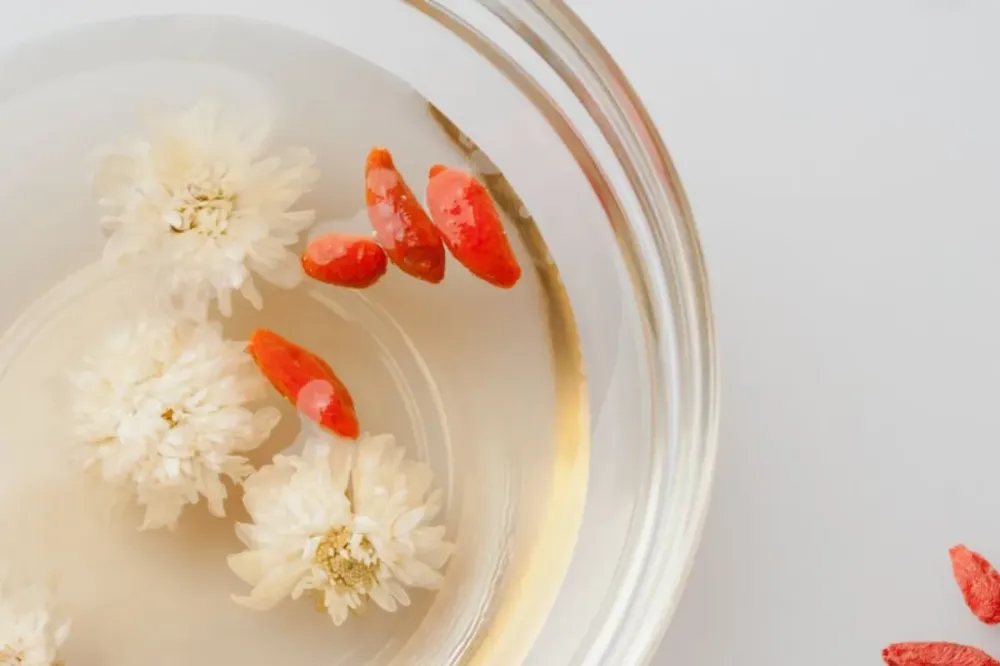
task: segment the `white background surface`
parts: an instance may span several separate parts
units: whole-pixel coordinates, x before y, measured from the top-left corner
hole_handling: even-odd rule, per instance
[[[1000,657],[1000,629],[980,625],[965,609],[951,577],[946,548],[963,541],[1000,563],[1000,388],[1000,129],[1000,4],[994,0],[576,0],[574,5],[618,59],[657,119],[690,196],[709,261],[723,374],[723,416],[721,450],[713,505],[689,586],[655,666],[879,665],[881,647],[895,640],[947,640],[974,643]]]
[[[965,609],[951,580],[946,548],[962,540],[1000,562],[1000,258],[1000,0],[570,0],[622,64],[658,122],[691,199],[709,262],[723,375],[723,424],[715,497],[689,586],[655,664],[659,666],[875,666],[882,646],[896,640],[948,640],[977,644],[1000,657],[1000,629],[981,626]]]

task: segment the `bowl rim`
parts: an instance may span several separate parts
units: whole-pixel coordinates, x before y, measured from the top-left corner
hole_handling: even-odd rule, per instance
[[[648,664],[662,640],[689,575],[707,516],[717,455],[720,401],[715,331],[706,266],[693,214],[679,175],[650,114],[620,67],[590,28],[561,0],[403,0],[458,36],[501,71],[530,100],[564,141],[577,144],[570,149],[605,205],[639,301],[650,304],[645,329],[648,357],[653,360],[651,390],[653,409],[653,447],[668,440],[674,451],[654,451],[649,496],[642,515],[634,520],[635,538],[631,545],[641,551],[632,567],[622,572],[616,600],[587,647],[578,650],[572,663],[586,666]],[[618,164],[597,156],[536,76],[502,46],[495,28],[514,36],[570,90]],[[625,176],[635,206],[629,211],[606,172],[617,165]],[[483,9],[497,27],[484,30]]]

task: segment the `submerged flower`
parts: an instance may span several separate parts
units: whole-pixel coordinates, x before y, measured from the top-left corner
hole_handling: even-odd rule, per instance
[[[59,666],[62,662],[58,661],[58,650],[67,638],[69,631],[69,623],[54,619],[50,592],[45,586],[36,585],[12,590],[0,577],[0,666]]]
[[[247,404],[265,395],[265,383],[241,343],[224,340],[219,326],[158,317],[145,317],[113,333],[101,348],[84,360],[83,367],[72,376],[77,437],[85,444],[84,465],[97,471],[101,478],[132,494],[145,509],[143,528],[174,527],[184,506],[205,498],[213,515],[224,516],[223,501],[227,494],[221,476],[240,481],[252,471],[243,453],[262,445],[280,418],[278,410],[268,407],[252,410]]]
[[[94,181],[102,206],[109,210],[102,222],[111,233],[103,258],[111,265],[136,265],[158,269],[160,283],[189,309],[202,308],[216,296],[223,314],[231,312],[231,292],[239,291],[259,310],[262,298],[254,283],[252,272],[281,287],[292,288],[302,279],[297,256],[288,249],[314,220],[313,210],[289,210],[312,187],[318,176],[313,155],[305,149],[290,149],[279,157],[265,154],[268,127],[226,122],[215,106],[204,102],[178,115],[161,119],[154,125],[151,138],[128,140],[104,155]]]
[[[273,464],[259,470],[246,480],[244,501],[253,521],[237,528],[248,550],[229,558],[230,569],[253,587],[247,597],[233,597],[240,604],[256,610],[269,610],[285,597],[296,599],[310,591],[336,624],[341,625],[352,611],[363,611],[369,599],[388,612],[411,603],[405,587],[439,589],[443,578],[440,571],[452,553],[452,545],[444,541],[445,527],[430,524],[441,508],[441,491],[431,491],[432,474],[427,464],[404,460],[405,452],[390,435],[364,435],[355,442],[318,435],[307,443],[303,456],[277,456]]]

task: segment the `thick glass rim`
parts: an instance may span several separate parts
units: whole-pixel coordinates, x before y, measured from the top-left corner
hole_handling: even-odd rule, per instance
[[[625,76],[599,40],[562,0],[404,0],[460,37],[494,65],[530,99],[570,149],[605,208],[628,267],[637,299],[642,304],[653,410],[650,475],[645,506],[637,509],[627,545],[633,559],[616,573],[615,591],[590,635],[574,656],[574,665],[644,664],[652,658],[676,607],[698,545],[708,509],[717,448],[719,393],[713,320],[706,269],[693,216],[678,175],[652,119]],[[553,81],[571,93],[579,114],[568,113],[564,96],[555,101]]]

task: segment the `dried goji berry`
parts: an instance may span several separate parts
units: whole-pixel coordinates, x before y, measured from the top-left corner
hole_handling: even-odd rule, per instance
[[[306,274],[315,279],[328,284],[353,288],[366,288],[376,283],[386,273],[388,261],[384,250],[377,242],[368,237],[335,233],[329,233],[311,240],[301,258],[302,267]]]
[[[983,622],[989,624],[1000,624],[1000,574],[984,557],[962,545],[956,545],[949,550],[954,576],[959,586],[966,603],[972,612]]]
[[[392,261],[403,271],[413,276],[431,283],[438,283],[443,279],[445,271],[445,249],[426,212],[407,185],[395,166],[390,151],[377,147],[371,150],[365,166],[366,198],[369,216],[377,238]]]
[[[1000,666],[1000,663],[981,650],[976,648],[947,642],[915,642],[892,644],[882,651],[883,661],[889,666]]]
[[[303,414],[338,435],[354,439],[359,436],[360,430],[353,399],[345,386],[326,362],[318,356],[266,329],[257,329],[252,333],[248,349],[258,367],[271,384]]]
[[[436,165],[430,169],[427,193],[427,204],[435,227],[452,255],[476,276],[498,287],[507,288],[514,286],[521,276],[521,269],[513,252],[495,206],[486,188],[469,174],[457,169]]]

